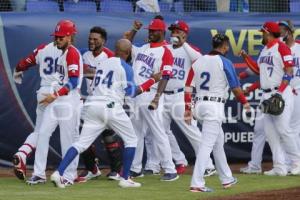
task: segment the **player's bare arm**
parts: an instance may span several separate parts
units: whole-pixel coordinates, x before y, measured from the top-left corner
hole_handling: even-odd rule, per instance
[[[249,112],[251,111],[251,107],[249,103],[245,97],[243,91],[240,87],[235,87],[237,88],[233,88],[232,91],[236,98],[243,106],[243,108],[247,111],[245,112]]]
[[[126,31],[123,35],[123,38],[127,39],[132,42],[136,34],[141,28],[143,25],[141,21],[137,20],[135,20],[133,24],[132,29],[130,31]]]

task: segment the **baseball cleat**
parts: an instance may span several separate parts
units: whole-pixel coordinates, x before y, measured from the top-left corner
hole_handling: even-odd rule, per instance
[[[64,178],[63,180],[63,184],[66,186],[70,186],[74,184],[70,181]]]
[[[196,192],[194,193],[199,192],[213,192],[213,189],[206,187],[190,187],[190,192]]]
[[[232,181],[228,183],[222,184],[224,189],[227,189],[238,183],[238,182],[237,178],[233,177],[233,181]]]
[[[144,174],[142,172],[138,173],[133,171],[130,171],[130,177],[135,178],[139,178],[144,177]]]
[[[28,180],[25,182],[29,185],[36,185],[42,183],[40,184],[45,184],[46,183],[46,179],[42,178],[38,176],[33,176]]]
[[[217,173],[216,169],[206,169],[204,175],[204,177],[208,177],[216,174]]]
[[[160,172],[156,172],[150,169],[146,170],[143,171],[144,175],[160,175]]]
[[[246,174],[261,174],[262,172],[262,170],[260,169],[255,169],[248,166],[242,168],[240,168],[240,172]]]
[[[281,171],[275,170],[274,168],[268,171],[266,171],[265,170],[264,175],[271,176],[285,176],[288,174]]]
[[[185,170],[186,170],[186,166],[183,164],[178,164],[180,165],[176,165],[176,168],[177,174],[184,174]]]
[[[14,168],[14,173],[17,178],[21,180],[25,180],[26,178],[26,161],[23,160],[22,157],[16,154],[13,157],[12,164],[13,162]]]
[[[87,180],[87,181],[98,177],[101,176],[101,172],[97,167],[97,171],[94,173],[91,171],[84,172],[86,173],[81,175],[79,176],[82,177]]]
[[[59,188],[65,188],[65,186],[66,186],[64,182],[64,178],[61,176],[60,175],[58,171],[56,171],[51,175],[50,179],[54,185],[55,186]]]
[[[118,185],[123,188],[128,188],[132,187],[134,188],[141,187],[141,183],[135,182],[132,180],[128,178],[126,181],[124,178],[120,178],[122,179],[120,180]]]
[[[109,180],[114,180],[118,181],[121,180],[121,176],[118,174],[120,173],[114,172],[113,171],[108,174],[107,175],[107,176]]]
[[[160,180],[163,181],[174,181],[178,179],[180,177],[176,174],[178,173],[165,173],[161,178]]]

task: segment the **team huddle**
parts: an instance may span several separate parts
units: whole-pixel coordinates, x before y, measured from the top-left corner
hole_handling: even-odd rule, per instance
[[[294,175],[300,175],[300,142],[299,137],[300,123],[296,116],[300,113],[299,107],[295,106],[300,88],[300,71],[299,67],[300,47],[293,37],[293,27],[290,21],[266,22],[261,29],[264,47],[256,63],[244,50],[240,53],[250,68],[238,75],[231,61],[224,56],[230,49],[229,38],[223,34],[216,34],[212,39],[212,50],[206,55],[202,55],[197,48],[188,43],[187,39],[190,29],[186,22],[179,20],[167,27],[162,17],[157,15],[148,26],[148,41],[140,46],[132,43],[136,34],[143,25],[140,21],[135,21],[131,30],[124,33],[123,38],[115,42],[114,52],[104,46],[108,36],[106,30],[97,26],[90,29],[88,41],[89,50],[79,51],[73,44],[77,30],[76,25],[71,20],[62,20],[57,24],[53,33],[54,41],[45,45],[41,45],[25,58],[20,60],[13,73],[15,83],[21,84],[23,74],[29,67],[38,65],[41,79],[40,88],[37,92],[36,122],[34,131],[30,134],[13,158],[14,173],[21,180],[26,180],[26,159],[35,150],[34,168],[31,178],[26,181],[30,185],[46,183],[46,168],[50,137],[59,125],[62,155],[63,159],[50,178],[56,187],[64,188],[78,182],[85,182],[101,175],[97,162],[95,151],[97,144],[93,143],[100,135],[110,160],[111,171],[108,175],[109,179],[119,181],[119,186],[125,188],[142,186],[135,180],[146,175],[158,175],[162,172],[161,181],[175,181],[183,174],[188,163],[171,129],[171,122],[174,121],[189,141],[196,154],[196,160],[190,187],[190,192],[210,192],[214,190],[206,186],[204,177],[218,173],[222,188],[228,189],[239,181],[234,177],[228,164],[224,150],[224,135],[221,122],[226,118],[224,108],[230,89],[241,104],[246,113],[252,110],[245,96],[259,87],[263,92],[261,108],[257,113],[257,117],[252,152],[252,158],[247,167],[240,169],[244,173],[261,173],[261,162],[265,140],[269,142],[273,156],[273,169],[263,174],[284,176],[290,173]],[[239,80],[257,74],[261,79],[245,90],[241,89]],[[84,160],[85,170],[81,175],[76,174],[80,155]],[[81,85],[85,78],[88,96],[82,99]],[[169,43],[165,37],[167,28],[170,32]],[[148,158],[143,166],[144,148]],[[198,122],[202,124],[202,131],[197,126]],[[210,157],[213,152],[214,164]]]

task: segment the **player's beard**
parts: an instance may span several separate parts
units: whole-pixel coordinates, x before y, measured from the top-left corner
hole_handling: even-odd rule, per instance
[[[57,48],[61,50],[65,50],[69,45],[67,41],[64,45],[63,45],[58,46],[57,44]]]
[[[265,45],[267,44],[267,39],[262,38],[262,44]]]

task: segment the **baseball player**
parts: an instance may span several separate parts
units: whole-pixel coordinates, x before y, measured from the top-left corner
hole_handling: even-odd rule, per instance
[[[289,19],[278,22],[280,29],[281,40],[286,43],[289,48],[290,46],[293,57],[295,66],[293,72],[294,70],[294,75],[291,81],[291,87],[293,88],[294,98],[294,106],[291,123],[292,130],[296,132],[292,135],[299,135],[299,123],[298,117],[299,110],[297,105],[296,107],[297,97],[298,97],[297,92],[300,86],[299,75],[300,70],[298,72],[299,67],[298,62],[299,57],[298,48],[299,44],[295,40],[293,36],[294,28],[292,23]],[[241,171],[245,173],[255,173],[255,169],[251,163],[256,163],[261,172],[261,163],[263,150],[266,138],[262,131],[259,138],[255,134],[253,141],[253,145],[251,153],[251,160],[246,168],[242,168]],[[249,64],[254,73],[257,73],[257,67],[255,62],[249,56],[244,53],[244,57]],[[255,83],[249,90],[254,90],[258,87],[260,87],[259,83]],[[287,169],[290,173],[292,166],[288,166]],[[290,165],[289,161],[287,161],[286,165]],[[244,73],[244,76],[247,76],[247,73]],[[263,122],[260,126],[263,128]],[[260,118],[263,119],[263,117]],[[295,169],[294,172],[295,175]],[[255,126],[256,128],[256,123]]]
[[[171,45],[168,45],[168,47],[171,51],[174,57],[174,62],[172,68],[172,72],[173,76],[169,81],[164,92],[164,105],[163,120],[165,129],[168,136],[171,147],[173,160],[175,161],[177,173],[180,174],[184,173],[187,162],[184,155],[181,151],[174,135],[171,130],[171,121],[174,120],[181,130],[189,140],[195,152],[197,152],[201,140],[200,138],[201,134],[197,126],[196,120],[193,120],[193,123],[191,125],[187,125],[184,120],[184,91],[187,75],[193,62],[197,59],[202,56],[198,49],[196,49],[186,42],[189,31],[189,26],[183,20],[179,20],[174,23],[168,28],[171,32]],[[206,175],[211,175],[216,172],[212,163],[212,159],[209,159],[209,165],[206,171]],[[157,162],[159,165],[159,157],[154,155],[158,160]],[[156,151],[150,151],[153,152],[158,152]]]
[[[224,150],[224,134],[222,128],[222,122],[225,118],[224,108],[227,94],[228,96],[228,88],[229,86],[236,98],[248,112],[250,110],[250,106],[243,93],[233,65],[231,61],[224,57],[229,50],[229,39],[226,35],[218,34],[213,37],[212,42],[213,50],[207,55],[200,57],[192,66],[187,79],[186,85],[190,86],[193,78],[196,86],[196,101],[195,108],[193,112],[194,117],[198,120],[202,120],[202,134],[201,143],[198,150],[190,188],[190,192],[211,192],[213,190],[205,186],[204,174],[207,163],[211,153],[213,151],[216,167],[219,177],[224,189],[228,188],[237,183],[237,179],[232,176],[232,173],[227,163],[226,156]],[[186,98],[186,107],[185,114],[187,123],[191,124],[191,98]]]
[[[41,92],[44,97],[38,103],[46,107],[45,109],[41,123],[37,143],[35,156],[33,176],[27,182],[30,184],[42,183],[46,181],[46,174],[45,174],[50,137],[59,124],[60,131],[62,155],[64,156],[67,150],[79,137],[79,124],[81,103],[79,90],[81,86],[83,68],[82,59],[80,53],[72,44],[76,30],[75,24],[69,20],[61,20],[58,23],[53,34],[57,48],[62,50],[62,53],[58,59],[55,72],[51,68],[47,68],[47,73],[54,73],[51,84],[42,91]],[[77,157],[67,171],[64,177],[64,183],[68,185],[73,183],[74,179],[77,178],[77,173],[78,157]]]
[[[83,53],[83,62],[85,70],[84,70],[88,77],[89,76],[93,75],[97,65],[107,59],[114,56],[113,52],[104,46],[107,39],[107,34],[106,30],[101,27],[91,27],[88,42],[89,50]],[[118,180],[120,177],[119,172],[121,169],[122,165],[121,161],[122,149],[121,139],[111,130],[106,130],[101,134],[103,137],[103,141],[109,157],[110,158],[111,168],[112,171],[108,174],[108,178],[114,180]],[[84,182],[101,175],[101,173],[97,165],[96,161],[95,146],[92,145],[84,152],[81,155],[85,164],[87,171],[83,171],[83,173],[79,175],[79,181],[82,182],[82,177]],[[90,94],[92,93],[92,80],[86,78],[87,88],[87,93]]]
[[[52,84],[53,79],[58,76],[59,72],[56,72],[55,64],[56,64],[59,56],[61,55],[62,51],[57,48],[54,42],[52,42],[46,45],[39,45],[30,55],[25,58],[21,59],[18,63],[14,71],[14,79],[16,83],[21,84],[22,80],[23,72],[27,70],[30,67],[37,65],[39,65],[39,71],[41,79],[40,88],[37,92],[37,101],[40,102],[43,97],[42,92],[48,87]],[[36,122],[34,130],[26,139],[23,145],[19,148],[17,153],[13,157],[14,172],[17,178],[21,180],[25,180],[26,176],[26,163],[27,157],[29,157],[34,149],[36,148],[37,140],[41,123],[45,109],[44,105],[38,104],[36,110]]]
[[[133,176],[138,176],[138,174],[142,174],[142,160],[144,149],[144,140],[148,128],[151,132],[153,136],[153,141],[157,144],[159,155],[161,159],[161,165],[165,172],[165,173],[161,178],[162,181],[173,181],[179,178],[176,172],[175,166],[172,160],[172,155],[169,141],[164,129],[161,115],[162,107],[162,102],[159,102],[170,77],[173,63],[173,57],[171,52],[166,46],[166,42],[164,41],[166,25],[161,19],[153,19],[147,29],[149,30],[148,35],[149,43],[143,45],[139,47],[133,45],[132,52],[133,67],[136,83],[141,83],[148,78],[154,73],[161,71],[163,79],[159,83],[152,86],[150,90],[134,99],[132,106],[135,110],[132,120],[135,130],[141,130],[137,133],[138,139],[137,150],[131,169]]]
[[[291,50],[294,62],[294,74],[293,78],[290,83],[293,90],[294,98],[294,108],[292,113],[291,122],[291,128],[294,132],[294,135],[300,135],[300,107],[296,104],[300,102],[300,42],[295,40],[293,36],[294,31],[295,31],[293,23],[289,20],[281,20],[283,21],[279,21],[279,25],[282,39],[287,45]],[[299,150],[300,148],[300,138],[297,139]]]
[[[65,170],[75,157],[89,147],[94,140],[107,128],[111,128],[122,137],[125,146],[123,154],[123,165],[122,178],[119,182],[119,187],[140,187],[142,184],[132,181],[129,177],[130,166],[134,157],[137,140],[132,124],[129,118],[122,107],[125,95],[131,96],[133,97],[147,90],[154,83],[156,79],[148,79],[138,87],[134,84],[133,71],[131,67],[125,61],[131,53],[131,44],[129,40],[121,39],[116,43],[115,56],[104,61],[99,65],[97,65],[95,76],[93,80],[93,91],[85,103],[85,119],[79,140],[73,144],[60,164],[57,170],[51,175],[51,179],[57,187],[64,188],[63,177]]]
[[[291,119],[294,103],[294,99],[292,89],[289,83],[293,76],[293,65],[294,67],[293,59],[291,52],[287,45],[279,41],[280,33],[280,29],[278,24],[274,22],[266,22],[261,29],[263,36],[263,43],[265,46],[259,56],[257,65],[253,64],[254,69],[252,70],[259,72],[260,76],[260,86],[263,91],[263,103],[267,101],[264,100],[272,101],[269,99],[277,99],[274,101],[284,102],[285,106],[284,106],[281,114],[275,114],[265,111],[264,118],[263,116],[264,130],[265,134],[271,148],[273,159],[273,169],[269,171],[264,172],[265,175],[276,175],[283,176],[287,175],[288,169],[286,162],[286,154],[288,154],[291,161],[291,173],[295,175],[300,173],[300,152],[297,145],[297,139],[291,128]]]
[[[266,140],[266,136],[264,132],[264,126],[263,122],[264,112],[263,114],[259,108],[256,111],[255,123],[254,128],[254,134],[252,143],[251,154],[251,159],[248,163],[247,166],[240,168],[240,172],[242,173],[249,174],[258,174],[262,173],[261,162],[262,162],[262,158],[264,147]],[[248,70],[253,68],[252,65],[256,65],[256,62],[252,60],[250,56],[243,50],[240,53],[240,54],[249,67],[245,71],[240,73],[239,76],[240,79],[244,79],[251,75],[259,75],[259,71],[256,71]],[[249,95],[249,93],[261,87],[259,81],[255,81],[251,86],[247,87],[245,91],[244,92],[245,95]],[[260,102],[261,104],[262,100],[262,98]]]

